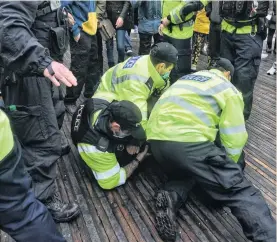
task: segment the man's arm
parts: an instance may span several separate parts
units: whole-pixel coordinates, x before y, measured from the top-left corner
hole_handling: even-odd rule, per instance
[[[247,141],[248,135],[245,127],[245,123],[243,113],[244,106],[243,101],[241,96],[237,95],[238,96],[233,96],[228,99],[221,115],[219,125],[220,139],[222,144],[225,148],[228,155],[233,161],[237,162],[245,145]]]
[[[98,150],[96,146],[85,144],[78,144],[78,150],[82,158],[91,169],[100,187],[108,190],[124,184],[126,181],[133,173],[137,168],[139,164],[144,158],[148,150],[148,147],[145,148],[145,150],[137,155],[137,158],[132,161],[127,165],[123,167],[120,166],[114,153],[104,152]],[[107,169],[104,168],[107,167]]]
[[[96,4],[96,9],[97,19],[100,21],[106,18],[107,18],[106,9],[106,1],[100,0],[98,0]]]
[[[52,60],[49,51],[40,44],[30,29],[35,19],[38,6],[40,2],[38,1],[0,1],[0,62],[3,63],[4,67],[19,73],[37,73],[39,66],[44,65],[47,67]]]

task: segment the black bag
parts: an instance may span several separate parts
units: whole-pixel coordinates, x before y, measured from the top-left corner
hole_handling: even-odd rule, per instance
[[[67,13],[66,15],[64,14],[62,9],[58,9],[57,14],[57,18],[58,26],[53,28],[54,27],[51,27],[50,32],[50,45],[51,51],[55,54],[59,55],[63,55],[66,51],[68,47],[69,43],[69,29],[67,17]]]
[[[101,24],[101,28],[99,30],[103,41],[107,41],[109,39],[113,38],[114,34],[115,36],[116,31],[113,26],[110,20],[108,19],[104,19],[99,23]]]

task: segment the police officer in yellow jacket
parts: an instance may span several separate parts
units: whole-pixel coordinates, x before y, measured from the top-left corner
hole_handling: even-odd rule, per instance
[[[162,18],[161,24],[159,28],[159,32],[164,36],[164,40],[174,45],[178,51],[178,63],[175,67],[175,69],[171,72],[170,79],[172,83],[182,76],[191,72],[191,56],[192,52],[191,47],[191,39],[193,35],[193,30],[194,20],[195,14],[193,13],[205,8],[203,7],[207,4],[206,0],[195,1],[173,0],[162,0]]]
[[[31,179],[25,169],[22,157],[22,150],[17,138],[13,136],[11,129],[9,119],[0,108],[0,190],[0,228],[11,236],[15,240],[18,242],[50,242],[65,242],[65,240],[58,231],[50,213],[42,203],[36,199],[34,194],[31,190]]]
[[[212,60],[220,57],[219,56],[226,58],[231,61],[235,69],[234,75],[232,82],[238,90],[242,92],[245,105],[244,110],[244,116],[246,120],[249,118],[252,107],[254,86],[258,75],[262,51],[263,41],[266,37],[265,16],[266,18],[269,6],[269,1],[212,1],[207,6],[207,12],[210,17],[211,25],[209,38],[210,50],[210,55]]]
[[[110,103],[104,100],[93,98],[80,105],[73,116],[72,123],[71,133],[73,141],[77,145],[79,153],[86,164],[92,172],[100,187],[104,189],[111,189],[124,184],[138,166],[140,162],[144,159],[148,149],[147,145],[139,154],[140,147],[138,145],[146,140],[145,132],[140,123],[142,119],[141,113],[138,107],[130,101],[114,101]],[[127,159],[118,159],[117,152],[125,150],[131,155],[136,155],[129,163],[124,166],[123,163]],[[126,152],[122,154],[127,156]]]
[[[197,72],[190,75],[183,76],[162,95],[154,107],[149,119],[147,129],[147,136],[154,156],[169,176],[169,181],[157,195],[156,202],[156,221],[158,231],[161,237],[167,241],[174,241],[176,236],[175,212],[187,198],[188,193],[195,184],[199,185],[209,197],[220,202],[229,207],[240,223],[247,238],[253,241],[263,241],[271,242],[276,241],[275,222],[260,192],[247,181],[243,174],[243,168],[238,161],[243,158],[241,154],[247,138],[243,114],[243,101],[241,93],[229,82],[234,72],[234,68],[229,60],[221,58],[211,70]]]
[[[142,114],[142,126],[145,127],[148,117],[149,110],[147,102],[151,96],[159,94],[169,86],[169,76],[170,72],[178,60],[177,51],[173,45],[163,42],[154,45],[150,52],[150,55],[138,56],[132,57],[108,70],[102,77],[99,85],[93,97],[96,98],[100,98],[110,102],[113,100],[129,100],[138,106]]]

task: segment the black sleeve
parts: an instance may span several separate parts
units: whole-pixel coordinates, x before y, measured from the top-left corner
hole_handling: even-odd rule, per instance
[[[269,5],[269,1],[258,1],[257,16],[260,17],[266,17],[268,13]]]
[[[14,71],[20,74],[29,73],[37,73],[42,74],[40,69],[52,60],[50,56],[49,51],[40,44],[31,30],[31,27],[35,19],[38,6],[41,2],[37,1],[0,1],[0,63],[2,63],[4,67]]]
[[[122,10],[120,14],[120,18],[121,16],[124,20],[125,18],[126,17],[130,7],[131,7],[131,5],[130,1],[127,1],[125,0],[124,3]]]
[[[200,1],[197,1],[193,2],[188,2],[181,10],[182,14],[181,18],[182,17],[184,20],[186,16],[191,13],[194,12],[198,11],[204,8],[204,6]]]

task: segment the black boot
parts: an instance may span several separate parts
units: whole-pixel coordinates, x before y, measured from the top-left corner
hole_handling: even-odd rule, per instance
[[[55,222],[59,223],[64,222],[68,222],[76,218],[80,213],[80,211],[78,205],[75,203],[63,203],[60,199],[58,193],[56,192],[53,196],[44,202],[45,205],[51,214]]]
[[[178,196],[176,192],[170,192],[163,190],[157,194],[156,199],[156,218],[155,216],[156,223],[156,227],[159,234],[162,239],[167,242],[175,241],[176,239],[177,232],[176,223],[176,206],[175,206],[178,200]]]

